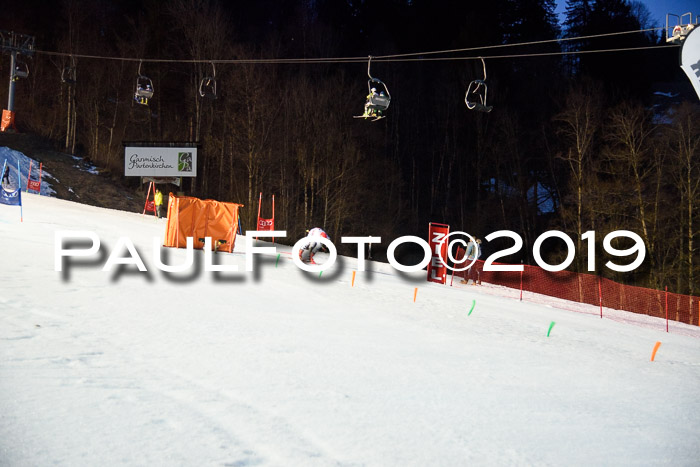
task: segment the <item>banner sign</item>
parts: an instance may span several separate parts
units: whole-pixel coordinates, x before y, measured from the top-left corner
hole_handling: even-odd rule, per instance
[[[181,186],[181,178],[177,177],[142,177],[141,184],[151,182],[158,184],[172,184],[177,186]]]
[[[427,268],[428,274],[427,280],[431,282],[436,282],[442,284],[446,284],[447,260],[447,247],[448,241],[445,239],[449,232],[449,226],[444,224],[429,223],[429,244],[431,248],[432,258]]]
[[[257,230],[260,231],[271,231],[275,230],[274,227],[274,219],[258,219],[258,226]]]
[[[2,111],[2,118],[0,124],[0,131],[4,132],[11,128],[15,129],[14,121],[15,113],[6,109]]]
[[[143,147],[125,146],[125,176],[160,177],[196,177],[197,155],[197,147]]]
[[[19,206],[21,206],[21,190],[19,189],[12,191],[8,191],[3,188],[0,188],[0,204]]]

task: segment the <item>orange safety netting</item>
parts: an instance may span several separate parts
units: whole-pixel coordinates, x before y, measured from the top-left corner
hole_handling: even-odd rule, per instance
[[[478,259],[472,268],[476,268],[471,278],[479,277],[482,282],[493,284],[577,302],[657,317],[695,325],[700,325],[700,297],[680,294],[634,286],[625,285],[593,275],[566,271],[551,272],[536,266],[524,265],[524,272],[496,272],[483,270],[484,261]],[[459,265],[465,258],[465,250],[459,247],[455,256],[455,263]],[[455,272],[455,276],[466,278],[468,271]]]
[[[232,252],[235,244],[236,231],[238,222],[238,209],[244,205],[240,204],[210,200],[201,200],[197,198],[184,196],[179,197],[169,193],[168,218],[164,246],[185,248],[187,237],[192,237],[194,241],[194,248],[200,249],[204,247],[203,238],[212,237],[212,250]]]

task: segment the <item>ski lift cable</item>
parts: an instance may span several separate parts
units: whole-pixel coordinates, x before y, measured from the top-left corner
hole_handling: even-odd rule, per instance
[[[595,50],[572,51],[519,54],[494,55],[490,56],[446,57],[420,58],[405,58],[382,60],[378,61],[397,62],[439,61],[475,60],[482,58],[487,59],[524,58],[552,56],[575,55],[611,52],[620,52],[635,51],[655,49],[655,50],[674,47],[676,45],[659,45],[657,46],[650,46],[626,48],[599,49]]]
[[[450,49],[446,50],[408,53],[379,56],[374,57],[378,59],[408,57],[416,55],[426,55],[443,54],[491,49],[496,48],[500,48],[521,46],[536,45],[557,42],[562,42],[598,38],[637,33],[642,33],[666,29],[664,27],[657,27],[639,30],[633,30],[620,32],[604,33],[586,36],[569,37],[536,41],[525,42],[509,44],[499,44],[495,45],[466,48]]]
[[[678,44],[624,48],[616,48],[576,51],[547,52],[537,53],[472,56],[444,57],[389,58],[381,59],[375,56],[373,60],[384,63],[397,62],[445,61],[479,60],[480,57],[486,59],[539,57],[611,52],[619,52],[671,48],[680,48]],[[250,59],[190,60],[168,59],[142,59],[151,63],[210,63],[239,65],[246,64],[329,64],[352,63],[367,63],[367,57],[362,58],[326,59]],[[132,62],[142,60],[137,58],[78,55],[74,56],[86,59],[128,61]],[[64,56],[69,54],[55,52],[35,51],[39,54],[59,56]]]
[[[367,61],[367,57],[300,58],[280,59],[221,59],[217,60],[203,59],[152,59],[76,54],[39,50],[35,50],[36,54],[55,56],[77,57],[87,59],[95,59],[139,62],[139,67],[143,61],[154,63],[194,63],[243,64],[312,64],[363,63]],[[462,57],[443,57],[431,58],[424,55],[431,55],[484,50],[505,47],[510,47],[541,44],[564,41],[591,39],[599,37],[608,37],[616,35],[654,31],[665,28],[652,28],[648,29],[556,39],[518,43],[425,52],[377,56],[371,56],[372,60],[384,62],[433,61],[470,60],[480,59],[478,56]],[[613,52],[680,47],[676,44],[625,48],[603,49],[580,51],[568,51],[501,55],[483,56],[488,59],[570,55],[603,52]]]

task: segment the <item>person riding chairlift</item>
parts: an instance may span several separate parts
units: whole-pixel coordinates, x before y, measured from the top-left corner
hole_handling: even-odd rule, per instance
[[[140,104],[144,105],[148,105],[148,98],[144,96],[143,97],[140,93],[144,91],[148,92],[152,92],[152,88],[150,84],[146,83],[145,88],[145,90],[140,83],[138,86],[137,91],[135,94],[134,99]]]
[[[383,97],[384,93],[383,91],[378,94],[376,88],[372,87],[370,94],[367,95],[363,117],[378,117],[382,115],[382,111],[375,108],[371,106],[371,102],[372,98],[378,95]]]

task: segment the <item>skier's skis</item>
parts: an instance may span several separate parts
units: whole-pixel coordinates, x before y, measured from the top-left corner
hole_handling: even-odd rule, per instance
[[[366,116],[363,115],[359,116],[353,116],[353,118],[371,119],[371,121],[377,121],[383,118],[385,118],[385,116]]]

